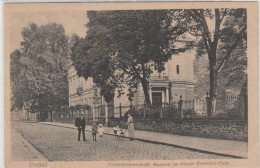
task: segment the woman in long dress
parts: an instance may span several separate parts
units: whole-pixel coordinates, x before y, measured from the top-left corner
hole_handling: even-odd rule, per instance
[[[124,125],[128,125],[128,130],[129,136],[131,141],[133,141],[133,139],[135,136],[133,118],[130,114],[130,113],[127,114],[128,118],[127,123]]]

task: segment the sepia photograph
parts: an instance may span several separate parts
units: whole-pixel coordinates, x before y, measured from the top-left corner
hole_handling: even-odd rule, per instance
[[[5,62],[5,167],[73,167],[77,165],[84,167],[259,167],[259,140],[258,77],[258,31],[258,3],[254,2],[239,3],[235,2],[224,3],[208,2],[158,3],[149,2],[145,3],[38,3],[4,4]]]

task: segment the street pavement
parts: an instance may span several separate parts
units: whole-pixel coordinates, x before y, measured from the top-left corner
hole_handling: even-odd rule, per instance
[[[150,142],[168,145],[198,151],[214,154],[219,154],[224,156],[228,156],[236,158],[247,158],[248,154],[248,143],[246,142],[238,141],[226,140],[209,138],[205,138],[190,136],[184,136],[169,134],[154,132],[147,131],[135,130],[135,135],[136,139],[145,141]],[[76,129],[74,125],[72,124],[65,123],[51,122],[43,122],[43,124],[45,124],[59,126],[63,127]],[[114,134],[112,128],[106,127],[105,128],[105,133],[112,135]],[[91,131],[91,126],[87,126],[85,130]],[[126,136],[128,136],[127,133],[128,133],[126,130]]]
[[[43,161],[47,160],[41,153],[26,140],[22,137],[22,136],[16,129],[12,128],[11,131],[12,150],[12,160],[19,161],[29,161],[27,160],[34,161],[39,161],[39,160]]]
[[[120,140],[113,136],[106,134],[101,138],[97,137],[97,141],[92,141],[91,132],[87,131],[86,136],[87,141],[77,141],[77,130],[59,126],[48,125],[40,123],[13,123],[12,128],[18,132],[25,140],[39,151],[42,155],[50,161],[96,161],[129,160],[165,160],[188,159],[205,159],[226,158],[230,158],[224,156],[200,152],[162,144],[157,144],[139,140],[131,141],[127,139],[122,139]],[[17,139],[12,136],[12,146],[15,146],[13,139]],[[13,155],[16,149],[12,148],[12,153]],[[29,161],[33,157],[28,157]]]

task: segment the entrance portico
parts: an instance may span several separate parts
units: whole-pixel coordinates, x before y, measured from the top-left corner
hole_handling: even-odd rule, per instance
[[[166,83],[150,83],[149,90],[149,94],[152,105],[157,105],[161,106],[166,103],[167,105],[169,102],[169,84],[168,82]]]

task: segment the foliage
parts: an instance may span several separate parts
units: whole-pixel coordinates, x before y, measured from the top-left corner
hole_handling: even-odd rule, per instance
[[[178,109],[174,106],[173,105],[162,107],[154,106],[150,105],[152,106],[147,105],[146,108],[142,107],[143,108],[137,108],[133,107],[132,111],[131,109],[126,112],[130,113],[134,118],[144,118],[144,111],[145,113],[145,117],[146,119],[157,118],[155,119],[160,118],[160,112],[162,112],[163,116],[163,118],[173,119],[180,118],[180,113]]]
[[[174,119],[182,117],[180,116],[180,112],[177,107],[173,105],[169,105],[169,106],[162,107],[162,116],[163,118]]]
[[[91,106],[86,104],[87,105],[81,105],[79,104],[75,106],[70,106],[69,109],[72,110],[78,110],[85,109],[90,110],[92,107]]]
[[[68,38],[65,34],[63,26],[54,23],[41,26],[37,26],[36,24],[31,24],[23,29],[22,34],[23,40],[21,43],[21,48],[11,53],[11,90],[12,96],[11,98],[12,108],[16,108],[20,109],[24,106],[26,106],[27,110],[31,112],[40,111],[54,110],[66,108],[68,103],[68,93],[67,72],[66,67],[68,63],[69,55]]]
[[[230,89],[231,89],[239,93],[243,85],[246,83],[247,79],[247,74],[246,70],[247,62],[247,56],[243,54],[243,52],[242,51],[239,55],[239,50],[238,50],[233,53],[237,55],[230,58],[230,60],[226,64],[225,68],[223,68],[218,77],[217,94],[219,98],[225,98],[226,96],[226,91]],[[209,89],[209,70],[208,68],[209,64],[208,64],[206,56],[201,56],[198,60],[194,60],[194,76],[196,85],[195,86],[195,91],[194,89],[195,94],[194,97],[199,98],[204,97],[208,91]]]
[[[89,21],[87,25],[87,36],[83,39],[78,38],[75,44],[72,48],[72,59],[79,76],[84,76],[85,79],[92,77],[95,84],[101,88],[101,93],[105,98],[107,102],[111,101],[113,99],[114,93],[117,89],[119,97],[122,93],[123,95],[122,89],[125,83],[129,87],[128,92],[128,97],[130,101],[133,97],[138,84],[141,82],[147,104],[151,104],[148,92],[148,79],[153,70],[161,72],[164,68],[164,64],[168,61],[173,54],[177,54],[184,51],[189,48],[188,44],[176,49],[174,43],[178,36],[182,34],[181,29],[174,29],[172,26],[172,19],[167,10],[143,10],[141,11],[94,11],[88,12]]]
[[[199,58],[204,55],[208,55],[209,69],[209,85],[210,109],[208,115],[211,116],[215,112],[215,108],[214,108],[217,96],[217,81],[220,74],[222,70],[228,67],[230,70],[226,72],[230,73],[234,71],[234,68],[238,70],[243,71],[243,66],[241,70],[240,64],[236,65],[232,69],[232,59],[239,59],[240,51],[244,55],[246,55],[247,36],[246,34],[247,30],[247,26],[246,9],[217,9],[203,9],[181,10],[173,11],[172,14],[176,23],[177,27],[179,27],[187,32],[187,35],[182,38],[187,39],[192,39],[194,42],[194,47],[196,47],[196,57]],[[228,82],[226,83],[227,85],[232,83],[232,77],[230,77]],[[233,75],[235,79],[240,77],[234,75]],[[242,67],[244,64],[242,62]]]
[[[192,109],[185,109],[184,108],[183,113],[184,118],[195,118],[196,116],[196,114],[194,110]]]
[[[223,113],[218,113],[214,115],[214,118],[217,119],[241,119],[242,115],[241,114],[241,109],[233,108],[231,109],[230,109]]]

